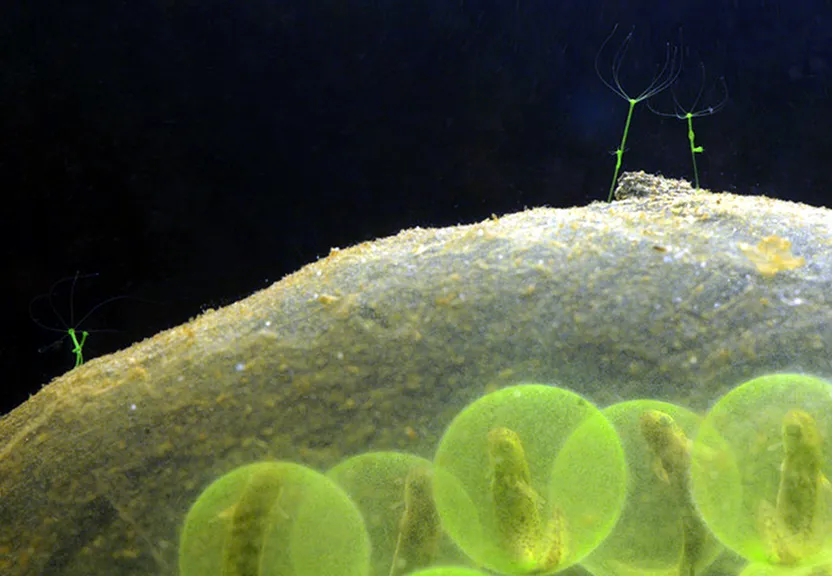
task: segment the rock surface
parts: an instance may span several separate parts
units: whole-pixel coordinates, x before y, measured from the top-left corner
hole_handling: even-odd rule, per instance
[[[551,382],[574,390],[603,406],[624,399],[653,397],[703,410],[722,393],[752,376],[773,371],[797,371],[832,377],[832,211],[766,198],[693,191],[687,183],[640,174],[624,174],[615,202],[570,209],[537,209],[454,228],[406,230],[396,236],[338,251],[250,297],[106,357],[95,359],[59,378],[0,421],[0,572],[7,575],[176,574],[177,534],[188,507],[210,481],[238,465],[262,459],[289,459],[323,471],[347,455],[378,449],[409,451],[429,458],[443,429],[462,407],[487,391],[521,382]]]

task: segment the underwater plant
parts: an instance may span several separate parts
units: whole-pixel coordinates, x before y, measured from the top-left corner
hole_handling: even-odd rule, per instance
[[[622,161],[634,109],[637,104],[653,97],[670,87],[676,80],[681,70],[681,62],[677,57],[678,50],[668,44],[664,64],[659,67],[657,73],[647,87],[636,96],[632,96],[623,88],[620,78],[620,69],[632,39],[633,31],[629,32],[613,56],[611,68],[611,76],[609,80],[600,72],[599,63],[602,54],[606,46],[614,35],[617,29],[617,24],[604,41],[595,58],[595,70],[600,80],[616,95],[628,102],[629,107],[620,145],[614,152],[616,159],[616,163],[608,198],[608,202],[612,201]]]
[[[345,492],[334,482],[325,476],[301,465],[287,462],[260,462],[238,468],[217,479],[202,492],[187,514],[180,539],[179,566],[181,576],[317,576],[323,574],[330,576],[366,576],[370,561],[370,542],[361,514]]]
[[[827,381],[802,374],[772,374],[753,379],[732,390],[715,404],[704,420],[693,447],[691,473],[692,494],[703,519],[722,543],[752,563],[784,568],[828,565],[832,552],[832,487],[827,479],[832,469],[829,446],[825,446],[823,440],[832,437],[832,389]]]
[[[703,523],[694,506],[689,492],[690,448],[701,418],[686,408],[655,400],[633,400],[612,405],[602,410],[621,438],[629,473],[626,503],[619,519],[611,534],[581,564],[598,576],[617,576],[634,573],[674,576],[691,576],[703,570],[716,558],[722,548]]]
[[[433,498],[433,464],[428,460],[411,454],[392,452],[371,452],[352,457],[340,463],[327,472],[327,476],[341,486],[356,504],[365,519],[372,546],[371,575],[376,576],[398,576],[440,562],[461,564],[465,559],[455,548],[449,538],[443,534]]]
[[[724,78],[720,78],[723,89],[723,97],[720,102],[715,105],[702,108],[698,108],[699,102],[702,97],[705,87],[705,66],[701,63],[702,79],[698,93],[692,104],[687,108],[682,107],[678,100],[673,85],[670,89],[674,106],[674,112],[670,113],[660,111],[654,107],[649,98],[646,105],[652,112],[663,117],[673,117],[687,122],[689,144],[694,175],[695,189],[699,189],[699,178],[696,155],[705,151],[701,145],[696,145],[692,119],[711,115],[721,110],[728,101],[728,93]]]
[[[434,490],[437,508],[444,528],[458,546],[479,565],[508,574],[553,573],[574,564],[583,558],[605,538],[618,518],[626,491],[626,469],[622,448],[612,425],[594,405],[575,393],[549,385],[525,384],[502,389],[478,399],[456,416],[442,437],[434,461]]]

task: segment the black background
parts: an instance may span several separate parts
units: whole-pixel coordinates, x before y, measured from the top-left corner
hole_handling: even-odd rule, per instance
[[[109,0],[105,2],[7,2],[0,23],[0,182],[7,313],[0,350],[3,372],[1,414],[74,365],[68,339],[50,348],[61,334],[44,329],[74,323],[98,303],[113,297],[80,326],[93,330],[84,349],[88,357],[108,353],[256,291],[336,248],[396,233],[402,228],[467,223],[533,206],[572,206],[606,198],[628,104],[603,86],[593,67],[596,54],[615,24],[620,27],[601,56],[602,72],[609,75],[614,52],[634,25],[633,39],[619,70],[622,84],[633,95],[647,86],[665,56],[667,41],[680,46],[684,68],[675,87],[681,103],[689,106],[701,83],[700,64],[708,74],[700,109],[722,101],[721,76],[730,96],[723,110],[695,122],[702,186],[744,194],[762,194],[827,206],[832,203],[832,6],[829,1],[698,0],[694,1],[486,0]],[[623,167],[692,178],[685,122],[653,115],[642,103],[635,112]],[[655,104],[670,111],[673,101],[659,96]],[[75,272],[94,275],[79,278],[70,299]]]

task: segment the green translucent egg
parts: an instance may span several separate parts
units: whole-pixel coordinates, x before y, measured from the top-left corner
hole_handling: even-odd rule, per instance
[[[595,406],[577,394],[549,385],[527,384],[506,388],[483,397],[465,408],[452,422],[441,439],[435,458],[435,492],[437,507],[445,529],[461,549],[477,563],[490,569],[510,574],[551,573],[575,564],[597,546],[610,531],[619,515],[626,491],[626,469],[621,445],[612,425]]]
[[[634,400],[613,405],[602,410],[619,434],[625,455],[629,474],[626,502],[620,517],[613,531],[591,555],[581,563],[596,575],[649,574],[657,576],[677,576],[682,562],[689,561],[698,573],[714,560],[722,548],[698,518],[690,498],[687,482],[689,471],[691,438],[695,437],[701,418],[690,410],[665,402],[650,400]],[[651,437],[646,424],[650,416],[668,419],[668,426],[660,438]]]
[[[832,388],[826,380],[799,374],[772,374],[751,380],[734,389],[715,404],[704,420],[694,445],[691,478],[692,494],[703,518],[714,533],[725,545],[752,562],[785,566],[816,565],[827,561],[832,545],[832,489],[827,479],[832,469],[830,461],[832,432]]]
[[[439,566],[441,567],[436,567],[409,573],[409,576],[488,576],[487,573],[472,569],[463,567],[451,566]]]
[[[342,487],[356,504],[364,517],[372,544],[372,576],[395,576],[408,573],[435,563],[463,563],[464,557],[442,531],[433,496],[433,462],[414,455],[394,452],[376,452],[358,455],[342,462],[326,474]]]
[[[182,533],[179,554],[180,575],[187,576],[365,576],[369,568],[370,544],[360,512],[342,489],[330,479],[308,468],[289,462],[261,462],[235,469],[212,483],[200,496],[188,512]]]
[[[832,572],[830,572],[829,567],[807,566],[786,566],[767,563],[749,563],[739,574],[739,576],[829,576]]]

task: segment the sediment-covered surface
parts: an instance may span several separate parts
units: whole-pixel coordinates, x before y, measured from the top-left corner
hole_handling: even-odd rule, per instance
[[[289,459],[323,471],[347,455],[380,448],[407,451],[430,458],[441,431],[464,405],[489,390],[521,382],[553,383],[575,390],[603,406],[622,399],[653,397],[704,410],[717,396],[749,377],[772,371],[798,371],[832,377],[832,211],[765,198],[695,192],[683,183],[636,174],[623,177],[618,201],[565,210],[537,209],[449,229],[412,229],[392,237],[338,251],[246,299],[67,373],[0,421],[0,572],[7,575],[176,574],[177,537],[185,512],[201,490],[217,476],[241,464],[262,459]]]

